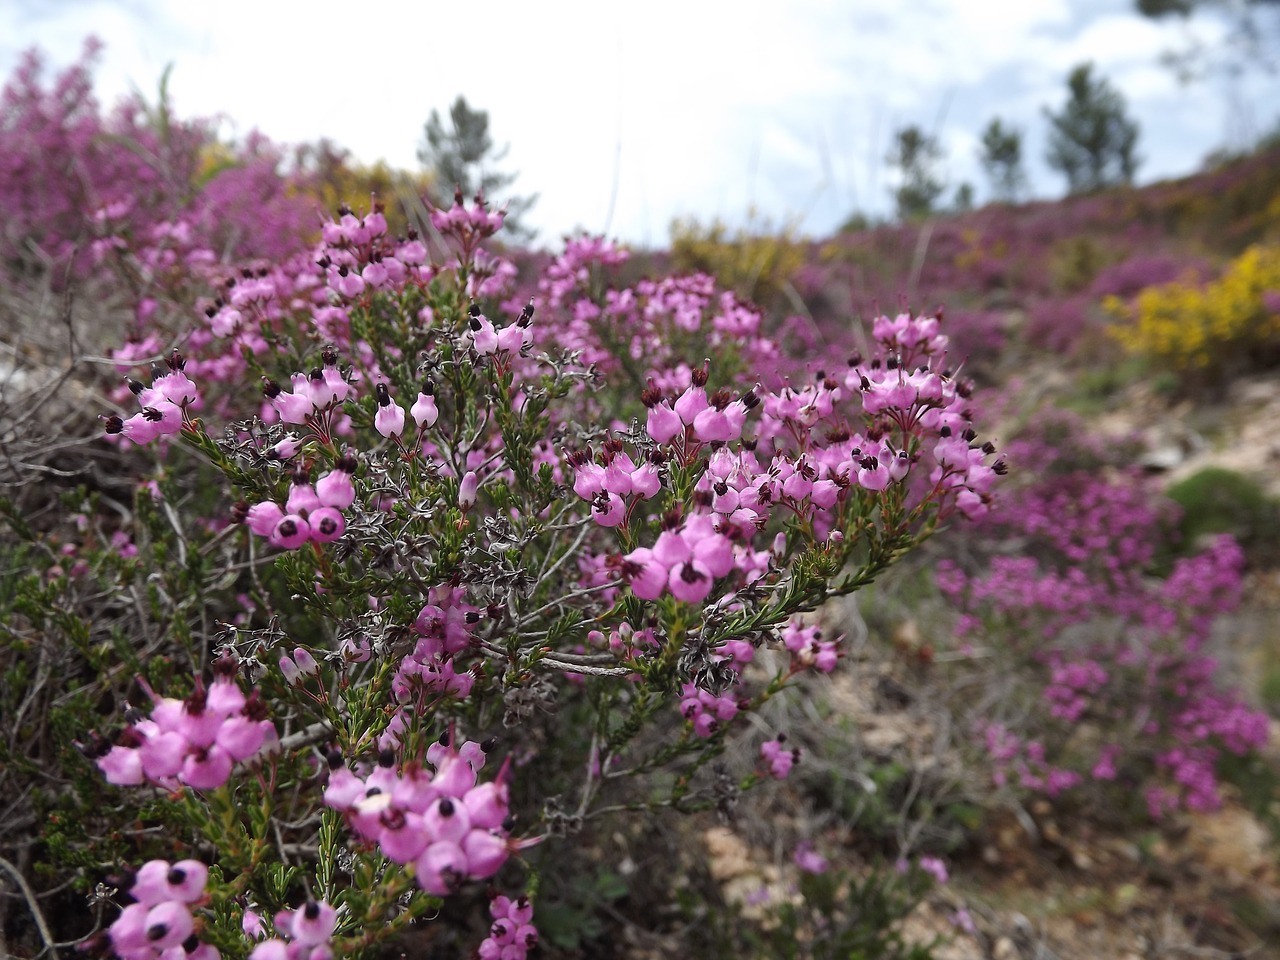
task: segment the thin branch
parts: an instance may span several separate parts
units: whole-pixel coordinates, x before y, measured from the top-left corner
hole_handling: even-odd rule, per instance
[[[41,954],[47,953],[53,957],[58,957],[58,944],[53,937],[44,917],[34,893],[19,870],[7,859],[0,857],[0,867],[12,876],[23,894],[45,947]]]

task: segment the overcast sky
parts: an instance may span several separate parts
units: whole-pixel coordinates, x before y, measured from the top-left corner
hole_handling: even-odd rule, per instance
[[[850,0],[652,0],[639,4],[505,0],[476,3],[241,0],[195,3],[156,0],[0,0],[0,69],[7,77],[23,50],[38,45],[55,68],[74,62],[89,33],[106,43],[95,77],[99,97],[106,105],[135,87],[154,98],[161,72],[172,62],[171,96],[180,117],[223,115],[227,137],[255,128],[285,144],[330,137],[361,158],[413,169],[426,117],[461,94],[488,112],[494,140],[511,145],[503,167],[520,173],[514,190],[541,194],[527,221],[547,244],[575,228],[608,233],[635,244],[663,245],[675,216],[742,222],[751,208],[773,225],[793,224],[812,236],[830,232],[856,210],[883,217],[892,207],[885,161],[894,129],[913,122],[937,134],[945,149],[948,183],[971,181],[981,201],[988,191],[975,155],[982,127],[995,115],[1021,128],[1034,193],[1048,198],[1062,193],[1062,179],[1043,164],[1046,125],[1041,108],[1065,101],[1065,77],[1075,64],[1091,59],[1125,96],[1140,126],[1141,182],[1192,172],[1211,149],[1245,145],[1278,123],[1280,78],[1260,70],[1183,85],[1158,59],[1194,37],[1212,46],[1225,28],[1213,19],[1157,24],[1133,14],[1131,0],[910,0],[896,5]]]

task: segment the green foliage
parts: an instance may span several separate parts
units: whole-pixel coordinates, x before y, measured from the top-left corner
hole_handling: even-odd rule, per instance
[[[1063,241],[1056,245],[1051,254],[1050,271],[1055,288],[1063,294],[1073,294],[1086,290],[1110,260],[1108,252],[1093,238],[1087,235],[1079,235]]]
[[[903,220],[916,220],[929,216],[944,190],[944,183],[935,169],[943,154],[936,136],[926,134],[919,126],[911,125],[896,131],[894,144],[886,160],[899,173],[900,182],[893,192],[898,217]]]
[[[1095,77],[1092,63],[1084,63],[1074,68],[1068,78],[1068,100],[1058,113],[1044,109],[1051,126],[1047,158],[1048,165],[1066,176],[1070,194],[1087,193],[1118,184],[1131,184],[1140,160],[1135,153],[1139,130],[1137,123],[1127,116],[1125,99],[1105,78]]]
[[[1255,480],[1239,472],[1210,466],[1170,486],[1166,494],[1181,506],[1183,512],[1180,527],[1183,551],[1194,551],[1201,542],[1216,534],[1230,534],[1238,541],[1252,564],[1270,567],[1280,564],[1280,500],[1267,494]]]
[[[735,904],[702,904],[686,894],[683,905],[694,937],[692,955],[708,958],[778,960],[931,960],[940,940],[915,945],[906,941],[899,922],[916,906],[930,882],[915,868],[900,876],[883,864],[862,875],[849,870],[834,869],[821,873],[800,873],[794,896],[766,907],[763,918],[747,916],[742,907]]]
[[[588,948],[607,933],[603,917],[629,895],[629,888],[625,879],[605,865],[584,865],[584,870],[559,879],[563,888],[558,896],[545,886],[538,907],[538,921],[540,934],[547,943],[561,950],[577,952]]]

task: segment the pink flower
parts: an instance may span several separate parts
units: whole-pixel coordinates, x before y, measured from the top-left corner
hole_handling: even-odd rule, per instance
[[[405,422],[405,413],[404,408],[392,401],[386,384],[379,382],[375,388],[375,394],[378,406],[374,419],[374,426],[382,436],[389,439],[394,436],[399,436],[403,433]]]
[[[431,844],[418,859],[415,863],[416,878],[420,887],[429,893],[438,896],[446,896],[457,890],[467,878],[469,873],[469,863],[465,852],[458,844],[448,841],[438,841]]]
[[[821,874],[826,872],[829,866],[828,859],[814,851],[810,844],[802,843],[797,846],[793,856],[793,860],[799,869],[805,872],[813,874]]]
[[[439,414],[434,397],[433,385],[428,381],[424,385],[415,402],[410,409],[410,414],[419,429],[428,429],[434,426],[438,419]]]
[[[656,443],[663,444],[668,443],[677,436],[682,434],[685,428],[685,424],[677,413],[663,402],[649,408],[646,424],[646,429],[649,435]]]
[[[159,904],[149,910],[143,923],[148,944],[154,949],[163,950],[181,945],[193,932],[194,924],[189,910],[184,904],[177,901],[168,901]]]
[[[700,603],[707,597],[711,590],[714,578],[705,563],[700,560],[694,559],[687,562],[682,562],[671,568],[668,580],[668,586],[673,596],[686,603]]]
[[[310,524],[302,516],[295,514],[286,514],[279,520],[269,536],[269,540],[273,545],[288,549],[296,549],[304,544],[311,536]]]
[[[345,521],[343,515],[337,510],[332,507],[321,507],[310,514],[309,521],[311,532],[311,539],[316,542],[325,543],[335,540],[342,536],[345,531]]]
[[[481,356],[492,354],[499,349],[499,339],[492,323],[474,308],[473,308],[469,323],[468,333],[471,339],[473,348]]]
[[[458,502],[460,507],[465,511],[475,504],[478,494],[479,480],[475,471],[468,471],[459,483]]]
[[[308,946],[318,946],[328,942],[336,926],[337,910],[322,899],[321,901],[309,901],[302,907],[290,913],[286,932],[293,941]]]
[[[341,510],[348,508],[355,500],[355,490],[352,479],[357,464],[353,458],[345,456],[338,461],[335,469],[320,477],[315,484],[315,492],[320,502],[325,506]]]
[[[783,746],[785,736],[780,734],[776,739],[762,743],[760,749],[761,756],[768,765],[770,774],[776,779],[785,779],[789,773],[794,763],[798,761],[800,753],[799,749],[788,749]]]
[[[261,536],[271,536],[279,523],[285,516],[284,512],[279,505],[271,501],[264,501],[249,507],[245,519],[245,523],[254,534]]]
[[[669,574],[668,567],[656,559],[651,549],[640,547],[623,557],[624,562],[623,571],[627,577],[634,595],[642,600],[654,600],[661,596],[666,588]]]
[[[616,527],[622,523],[625,515],[625,501],[616,494],[602,490],[592,499],[592,517],[600,525],[607,528]]]
[[[117,785],[140,785],[146,780],[140,754],[135,749],[114,745],[107,754],[96,761],[97,765],[105,776],[108,782]]]
[[[182,782],[198,790],[210,790],[222,786],[228,780],[234,761],[230,754],[223,748],[215,744],[188,754],[184,761],[179,777]]]
[[[941,859],[931,856],[922,856],[919,861],[919,865],[920,869],[934,877],[935,881],[939,884],[947,884],[949,876],[946,866]]]

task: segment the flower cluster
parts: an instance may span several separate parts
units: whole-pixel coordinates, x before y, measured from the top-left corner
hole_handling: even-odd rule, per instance
[[[338,367],[337,351],[326,349],[322,366],[312,370],[310,374],[295,373],[291,379],[292,390],[286,391],[276,381],[265,379],[262,392],[275,415],[285,424],[312,426],[318,436],[327,436],[331,430],[322,418],[330,417],[351,394],[351,386]]]
[[[1016,539],[1023,556],[992,555],[981,569],[968,572],[945,560],[936,574],[940,589],[962,611],[956,626],[966,651],[975,639],[997,644],[1026,669],[1005,675],[1030,680],[1034,709],[1029,729],[1015,729],[1002,720],[988,719],[979,729],[997,781],[1052,795],[1088,782],[1101,786],[1125,776],[1142,780],[1149,813],[1156,818],[1174,808],[1211,809],[1220,803],[1215,769],[1224,752],[1239,755],[1266,742],[1266,717],[1214,688],[1218,664],[1206,651],[1217,621],[1240,603],[1243,553],[1230,537],[1217,538],[1205,551],[1178,559],[1159,577],[1152,569],[1158,555],[1170,549],[1165,540],[1173,507],[1133,470],[1104,469],[1097,448],[1085,442],[1073,421],[1060,416],[1035,423],[1012,447],[1038,479],[1013,492],[983,530],[989,547],[1005,539]],[[1086,739],[1079,735],[1086,724],[1093,733]]]
[[[355,490],[352,479],[358,465],[354,458],[348,455],[339,459],[334,468],[323,475],[312,486],[307,468],[300,462],[295,468],[288,496],[283,506],[272,500],[261,501],[253,505],[241,504],[233,514],[254,534],[266,537],[272,545],[288,550],[298,549],[309,541],[319,544],[333,542],[345,533],[345,518],[341,511],[351,506],[355,498]]]
[[[508,815],[508,793],[504,768],[493,782],[477,783],[477,773],[484,763],[484,750],[469,742],[456,749],[437,743],[426,754],[434,772],[414,762],[397,769],[393,750],[383,750],[376,766],[362,778],[351,771],[339,753],[329,755],[330,773],[323,799],[327,805],[342,812],[356,835],[375,843],[388,859],[399,864],[412,864],[417,884],[427,892],[441,897],[453,893],[467,880],[491,878],[508,858],[512,846],[504,825]]]
[[[805,671],[835,668],[839,644],[800,616],[870,580],[952,514],[981,514],[1003,467],[973,428],[968,385],[948,367],[937,318],[906,315],[876,321],[874,353],[832,373],[784,367],[756,312],[702,276],[639,281],[633,288],[601,289],[601,268],[622,259],[605,245],[579,244],[546,271],[537,328],[531,299],[506,321],[491,304],[512,273],[479,247],[502,216],[458,201],[433,215],[433,239],[390,238],[384,213],[343,210],[308,256],[239,270],[197,307],[205,319],[185,343],[220,433],[195,420],[181,438],[235,487],[235,520],[289,554],[250,559],[241,589],[253,598],[221,640],[263,669],[291,719],[287,755],[271,758],[253,784],[227,779],[243,745],[200,724],[228,698],[220,679],[177,708],[164,701],[99,758],[113,783],[228,784],[228,792],[191,800],[213,806],[294,778],[301,750],[327,742],[328,777],[299,785],[289,826],[246,818],[253,852],[295,840],[319,846],[323,862],[350,860],[353,878],[375,863],[379,884],[347,887],[341,908],[404,926],[470,881],[492,879],[517,850],[557,831],[555,812],[544,812],[531,833],[514,839],[508,817],[538,801],[537,786],[560,765],[561,711],[580,711],[599,738],[582,767],[587,814],[602,784],[691,760],[695,774],[740,721]],[[275,937],[255,946],[256,960],[311,960],[350,950],[355,936],[380,939],[395,932],[350,930],[321,901],[275,915]],[[462,723],[482,740],[498,722],[521,738],[495,780],[480,782],[484,748],[425,743]],[[521,957],[536,937],[526,905],[497,911],[484,952]],[[745,782],[787,775],[799,752],[770,740]],[[305,891],[332,889],[325,880],[252,888],[275,911]],[[746,670],[759,648],[780,652],[773,677]],[[673,739],[650,759],[640,733],[654,726]],[[689,806],[710,804],[700,778],[690,781]],[[457,260],[439,266],[427,247],[443,245]],[[233,527],[222,540],[229,551],[246,547]],[[510,770],[526,770],[513,797]]]
[[[232,677],[235,666],[223,661],[222,670],[208,687],[197,677],[193,693],[185,700],[160,697],[152,693],[153,707],[149,718],[132,709],[128,715],[130,722],[113,743],[100,738],[86,749],[108,781],[120,785],[154,784],[171,788],[180,783],[199,790],[212,790],[226,783],[236,763],[250,761],[277,742],[277,734],[256,689],[247,697]]]
[[[127,378],[129,390],[137,399],[141,407],[139,412],[125,419],[113,415],[104,418],[104,431],[109,436],[122,436],[138,445],[145,445],[161,437],[177,434],[185,425],[189,425],[188,409],[200,406],[200,396],[193,381],[185,374],[186,360],[175,348],[167,359],[168,373],[156,373],[149,387],[131,378]]]
[[[691,723],[696,735],[704,738],[709,737],[725,723],[734,719],[742,708],[736,697],[725,694],[717,695],[699,688],[695,683],[686,683],[682,689],[682,696],[679,709],[682,716]]]
[[[638,466],[625,451],[621,441],[611,439],[605,442],[598,461],[591,461],[589,451],[572,454],[567,458],[570,466],[574,468],[573,490],[582,499],[591,503],[593,520],[601,526],[614,528],[623,522],[627,512],[627,497],[635,496],[642,500],[649,500],[658,493],[661,483],[659,467],[665,460],[662,454],[655,451]]]
[[[324,900],[308,900],[301,908],[277,912],[273,919],[274,930],[285,938],[275,937],[261,939],[249,954],[249,960],[330,960],[335,956],[330,942],[334,932],[338,916],[338,910]],[[260,921],[253,925],[260,929]]]
[[[839,655],[837,642],[825,639],[821,628],[815,624],[806,624],[794,618],[782,631],[782,639],[785,646],[792,654],[796,662],[803,667],[812,667],[823,673],[830,673],[835,667]]]
[[[743,560],[750,580],[761,573],[753,556],[748,556],[744,548],[735,549],[733,541],[717,529],[717,522],[707,514],[692,514],[681,521],[678,527],[660,532],[652,548],[640,546],[623,557],[623,571],[635,596],[648,600],[656,599],[667,592],[685,603],[700,603],[709,596],[716,580],[727,575]]]
[[[538,931],[532,922],[533,908],[528,898],[523,896],[513,899],[499,894],[490,901],[490,913],[493,919],[489,935],[478,947],[476,955],[480,960],[523,960],[538,943]]]
[[[665,400],[651,378],[648,387],[640,398],[648,409],[646,431],[657,444],[667,444],[679,437],[685,443],[709,443],[733,441],[741,437],[747,413],[760,402],[752,390],[735,399],[728,390],[720,390],[709,396],[705,390],[710,371],[705,367],[690,372],[690,385],[671,402]]]
[[[792,768],[800,759],[801,753],[799,748],[788,748],[784,746],[786,738],[784,734],[779,734],[775,739],[762,743],[760,747],[760,755],[767,767],[770,775],[776,779],[785,779],[789,774]]]
[[[112,949],[121,960],[219,960],[220,954],[216,948],[198,940],[191,908],[204,899],[208,873],[207,865],[197,860],[189,859],[173,863],[163,860],[152,860],[142,865],[132,877],[128,892],[134,902],[125,907],[106,932]]]

